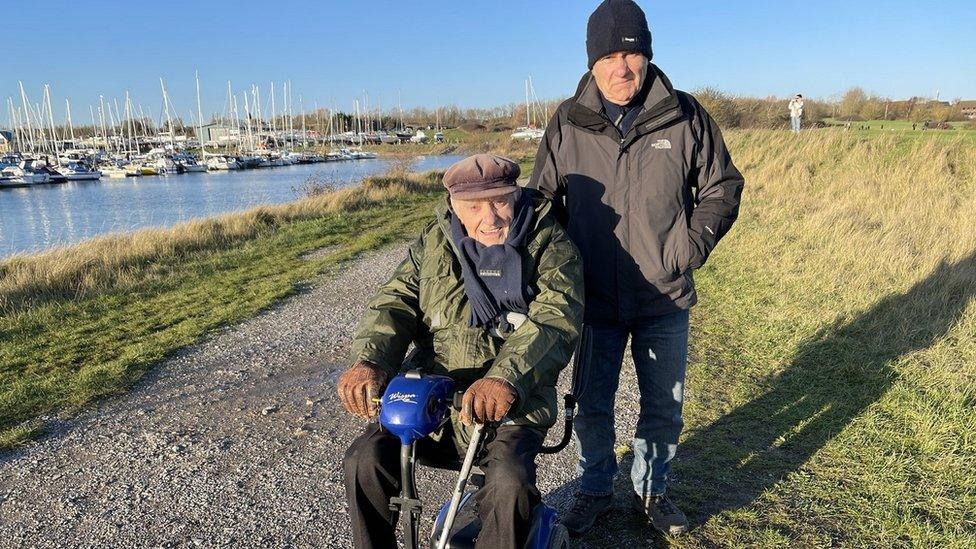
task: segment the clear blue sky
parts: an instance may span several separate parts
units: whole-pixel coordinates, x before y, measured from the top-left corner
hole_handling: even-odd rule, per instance
[[[532,74],[539,97],[552,98],[570,95],[585,67],[585,27],[596,1],[311,1],[251,2],[247,0],[89,1],[44,0],[36,9],[20,8],[5,18],[0,86],[0,127],[7,124],[6,97],[19,99],[18,80],[22,80],[32,101],[40,101],[43,83],[50,83],[57,112],[62,113],[65,95],[71,98],[75,119],[88,122],[88,105],[97,103],[98,95],[121,98],[127,88],[135,101],[158,112],[161,104],[158,78],[163,77],[182,116],[195,107],[193,70],[200,70],[205,115],[222,109],[228,78],[237,92],[256,82],[267,99],[269,81],[292,80],[296,110],[300,95],[309,110],[315,101],[347,108],[367,89],[372,103],[393,107],[399,90],[405,108],[418,105],[488,106],[521,101],[524,77]],[[653,34],[654,60],[680,89],[692,90],[709,85],[735,94],[787,96],[797,92],[826,99],[854,85],[897,99],[915,95],[976,100],[976,3],[972,0],[917,1],[761,1],[659,2],[641,1]]]

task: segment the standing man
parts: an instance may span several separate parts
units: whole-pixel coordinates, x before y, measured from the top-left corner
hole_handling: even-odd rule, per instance
[[[687,352],[689,308],[697,302],[692,272],[699,268],[736,219],[744,179],[732,163],[718,127],[692,95],[675,90],[663,72],[652,63],[651,36],[643,11],[631,0],[605,0],[589,17],[586,41],[589,71],[582,77],[574,97],[564,102],[551,120],[539,149],[529,186],[540,189],[553,199],[560,217],[580,251],[584,266],[585,294],[584,320],[592,330],[592,352],[576,425],[580,454],[581,489],[563,522],[575,536],[587,531],[611,506],[613,478],[618,468],[614,452],[614,402],[626,343],[630,340],[640,394],[640,414],[633,442],[635,457],[631,473],[635,502],[659,531],[676,534],[687,530],[686,516],[665,496],[670,466],[682,428],[682,408]]]
[[[801,128],[801,121],[803,114],[803,106],[804,102],[801,94],[796,94],[791,100],[788,105],[791,121],[791,128],[794,133],[799,133]]]

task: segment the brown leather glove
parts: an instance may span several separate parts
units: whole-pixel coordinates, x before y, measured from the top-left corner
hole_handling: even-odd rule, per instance
[[[463,424],[472,425],[472,419],[477,423],[485,423],[489,421],[500,421],[509,411],[517,398],[517,393],[514,387],[507,381],[496,378],[483,378],[474,382],[463,394],[460,418]]]
[[[337,387],[339,397],[347,411],[365,419],[371,419],[377,415],[378,407],[377,403],[374,399],[380,398],[388,380],[388,374],[375,364],[367,361],[358,361],[340,376]]]

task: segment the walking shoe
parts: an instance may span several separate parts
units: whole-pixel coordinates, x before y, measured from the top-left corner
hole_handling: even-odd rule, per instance
[[[660,532],[666,535],[677,535],[685,533],[688,529],[688,522],[685,514],[671,502],[666,495],[649,496],[642,499],[638,494],[634,493],[634,503],[636,508],[649,519],[652,526]]]
[[[598,518],[611,510],[612,504],[612,495],[597,496],[579,492],[574,495],[574,502],[572,507],[569,511],[560,521],[566,528],[572,536],[580,536],[592,528]]]

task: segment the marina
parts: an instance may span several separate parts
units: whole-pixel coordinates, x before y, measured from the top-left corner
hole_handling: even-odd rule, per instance
[[[196,76],[196,112],[189,111],[190,125],[178,116],[162,77],[158,80],[163,109],[155,119],[125,91],[120,108],[118,99],[99,96],[97,104],[89,106],[90,124],[75,128],[69,98],[65,98],[63,111],[55,113],[50,85],[44,84],[41,102],[35,103],[19,81],[20,101],[7,96],[8,130],[0,130],[0,189],[103,179],[265,168],[376,158],[376,152],[361,149],[365,145],[440,142],[444,139],[438,123],[431,138],[423,130],[405,126],[402,109],[398,105],[395,113],[385,115],[380,107],[370,107],[368,93],[354,100],[349,115],[335,106],[306,113],[301,97],[299,112],[295,112],[291,82],[283,83],[276,102],[276,82],[271,82],[264,97],[257,84],[237,94],[228,80],[223,112],[213,114],[205,125],[200,92],[200,79]],[[62,122],[55,124],[56,114]]]
[[[348,114],[335,105],[306,112],[300,95],[296,110],[291,82],[269,83],[264,89],[254,84],[236,92],[228,80],[223,110],[205,119],[200,93],[200,77],[194,76],[196,108],[183,111],[173,104],[165,80],[158,80],[158,112],[135,101],[127,90],[116,98],[101,95],[88,109],[88,124],[76,124],[70,98],[53,102],[51,85],[44,84],[38,102],[19,81],[19,97],[6,97],[7,129],[0,129],[0,258],[40,251],[109,233],[168,226],[184,221],[299,199],[311,188],[341,188],[386,171],[392,163],[364,146],[443,141],[439,121],[432,127],[407,127],[399,103],[392,114],[371,103],[367,91],[352,101]],[[458,156],[418,157],[412,168],[418,171],[447,168]]]
[[[183,221],[247,209],[258,205],[287,202],[302,198],[305,183],[311,181],[340,187],[354,185],[366,177],[383,173],[389,169],[391,161],[382,157],[329,163],[287,165],[272,169],[264,169],[186,173],[176,176],[104,178],[99,181],[69,181],[62,184],[0,189],[0,257],[39,251],[56,246],[69,244],[107,233],[133,231],[141,228],[170,226]],[[459,155],[419,156],[411,168],[415,171],[440,170],[459,160]]]

